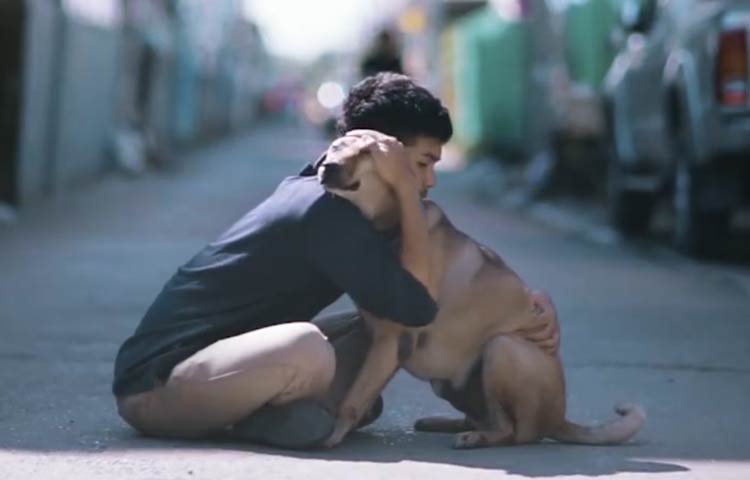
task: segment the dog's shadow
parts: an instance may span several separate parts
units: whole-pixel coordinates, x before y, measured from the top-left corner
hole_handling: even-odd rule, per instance
[[[256,445],[219,441],[220,448],[235,449],[261,454],[312,460],[378,463],[398,463],[403,461],[449,465],[482,470],[496,470],[529,477],[542,477],[572,475],[595,477],[623,472],[652,474],[690,471],[685,466],[657,461],[642,460],[644,456],[649,456],[647,443],[643,443],[606,447],[577,446],[548,442],[533,445],[462,450],[451,449],[452,435],[390,430],[366,430],[353,433],[337,448],[300,451],[278,449]],[[212,442],[213,447],[217,447],[217,442]]]

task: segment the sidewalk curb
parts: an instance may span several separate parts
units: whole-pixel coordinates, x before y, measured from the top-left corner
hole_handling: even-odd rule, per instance
[[[447,181],[448,188],[459,191],[474,203],[523,215],[535,221],[595,245],[623,249],[647,261],[655,262],[665,267],[693,277],[702,277],[712,283],[737,289],[745,296],[750,297],[750,268],[739,266],[720,265],[694,259],[681,254],[669,247],[647,239],[641,241],[627,239],[606,223],[606,212],[601,208],[571,205],[565,205],[565,199],[545,200],[536,198],[520,177],[518,172],[494,162],[481,162],[468,167]]]
[[[583,214],[548,201],[538,201],[528,205],[515,207],[507,205],[500,205],[504,208],[527,214],[530,218],[590,242],[598,245],[625,249],[645,259],[657,261],[662,265],[692,276],[700,276],[714,284],[733,285],[742,291],[744,295],[750,297],[750,270],[745,270],[740,267],[719,265],[703,262],[681,254],[672,249],[647,240],[642,243],[629,241],[611,227],[588,217]]]

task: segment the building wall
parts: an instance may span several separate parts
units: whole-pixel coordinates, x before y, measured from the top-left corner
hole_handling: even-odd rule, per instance
[[[49,117],[50,106],[56,77],[54,73],[58,51],[48,47],[55,44],[59,34],[59,11],[55,3],[48,0],[27,0],[27,7],[24,70],[24,81],[22,105],[20,141],[18,169],[19,181],[19,202],[23,203],[36,196],[51,191],[54,171],[50,156],[52,151],[49,141],[54,124]]]
[[[24,76],[24,89],[19,170],[20,197],[21,203],[43,194],[60,192],[70,185],[90,178],[105,168],[108,162],[106,152],[113,125],[113,101],[118,62],[119,29],[117,25],[104,26],[91,24],[64,11],[57,2],[46,0],[28,0],[27,29]]]
[[[148,161],[171,158],[170,149],[228,132],[252,118],[254,101],[265,86],[251,81],[254,73],[268,77],[270,68],[256,28],[250,22],[237,43],[232,36],[238,21],[239,4],[233,0],[180,0],[174,3],[150,0],[126,4],[118,0],[24,0],[27,7],[18,163],[19,204],[47,194],[58,194],[117,165],[136,171],[129,163],[137,142],[141,144],[139,156],[142,170]],[[143,61],[144,44],[151,48],[154,58],[147,69]],[[259,55],[249,55],[244,49],[250,43]],[[137,97],[142,99],[135,115],[132,110]]]
[[[105,169],[111,161],[107,151],[114,128],[114,116],[113,107],[118,64],[119,30],[80,23],[68,17],[66,21],[65,61],[59,76],[59,91],[58,130],[53,158],[56,164],[58,188],[63,188],[89,178]]]

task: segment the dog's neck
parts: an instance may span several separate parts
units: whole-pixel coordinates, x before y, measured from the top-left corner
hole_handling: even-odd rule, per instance
[[[376,230],[381,231],[389,230],[394,228],[398,226],[400,222],[400,215],[397,208],[393,208],[388,211],[380,213],[373,218],[371,220]]]
[[[400,221],[400,211],[398,201],[394,193],[383,183],[379,181],[362,181],[361,187],[359,192],[349,198],[360,210],[367,219],[370,220],[376,230],[380,231],[389,230],[397,227]]]
[[[372,223],[376,230],[380,231],[389,230],[397,227],[400,221],[400,214],[397,203],[388,197],[380,197],[381,201],[376,204],[362,205],[357,203],[357,206],[366,218]]]

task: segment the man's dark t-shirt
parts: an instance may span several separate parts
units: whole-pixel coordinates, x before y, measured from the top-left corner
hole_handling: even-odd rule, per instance
[[[384,235],[378,232],[352,203],[326,192],[318,182],[313,167],[309,165],[300,176],[287,177],[272,195],[179,269],[162,289],[135,332],[121,347],[116,358],[113,391],[119,396],[150,390],[166,380],[176,364],[216,341],[272,325],[296,321],[308,321],[346,292],[361,307],[377,316],[410,326],[424,326],[434,319],[438,308],[422,284],[403,268]]]

